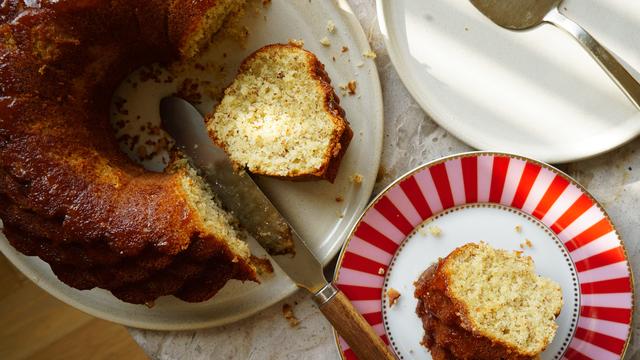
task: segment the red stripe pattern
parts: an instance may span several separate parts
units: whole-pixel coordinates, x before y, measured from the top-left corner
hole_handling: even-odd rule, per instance
[[[560,176],[556,176],[540,201],[534,211],[532,215],[539,219],[543,219],[547,212],[568,186],[569,185],[569,181]]]
[[[477,170],[478,169],[476,157],[465,157],[461,159],[463,178],[465,190],[466,202],[469,203],[473,203],[477,202],[477,191],[478,187]]]
[[[492,203],[500,203],[501,198],[504,188],[505,181],[509,164],[510,159],[507,157],[495,157],[493,163],[493,171],[491,183],[489,201]]]
[[[474,153],[426,166],[401,180],[396,186],[402,191],[410,203],[397,206],[384,193],[377,198],[373,207],[385,221],[373,221],[381,218],[364,216],[353,235],[368,244],[366,247],[347,244],[344,250],[335,283],[351,301],[372,300],[380,302],[380,308],[362,315],[373,326],[382,324],[382,287],[353,286],[353,277],[349,284],[341,283],[340,273],[343,268],[370,275],[383,276],[389,265],[375,259],[390,259],[400,246],[397,240],[399,234],[409,235],[414,229],[409,219],[416,219],[416,212],[424,221],[435,214],[429,204],[436,206],[439,199],[443,211],[454,206],[454,193],[463,194],[467,204],[474,203],[483,198],[492,203],[500,203],[506,183],[512,184],[508,198],[514,190],[511,206],[518,209],[531,209],[528,214],[542,220],[549,212],[552,223],[547,224],[556,235],[564,231],[565,245],[574,262],[578,273],[597,272],[606,266],[628,262],[622,243],[610,222],[604,214],[593,209],[596,204],[587,193],[582,193],[579,197],[563,196],[564,190],[576,189],[569,179],[555,172],[545,181],[537,181],[544,166],[526,159],[519,159],[506,155],[495,156],[487,153]],[[630,275],[622,276],[611,273],[598,274],[597,281],[580,283],[580,291],[583,296],[599,296],[597,306],[581,304],[579,316],[626,325],[630,332],[632,295],[633,291]],[[618,335],[608,333],[608,327],[586,329],[578,325],[574,338],[563,357],[574,360],[592,359],[597,354],[607,354],[619,359],[627,342]],[[525,161],[523,172],[508,172],[511,160]],[[446,161],[459,160],[460,170],[448,175]],[[489,157],[493,167],[478,166],[478,156]],[[345,359],[357,359],[349,347],[341,351]],[[489,188],[483,187],[478,179],[490,179]],[[413,215],[403,214],[402,209],[414,208]],[[415,176],[421,171],[428,171],[429,176]],[[623,303],[612,303],[621,297],[627,300]],[[380,337],[388,344],[389,340],[384,334]],[[464,187],[452,189],[452,184]],[[559,209],[567,209],[558,215]],[[395,243],[390,237],[397,238]]]
[[[531,163],[527,163],[522,174],[515,194],[512,202],[512,206],[519,209],[522,209],[531,189],[532,188],[537,177],[540,172],[541,167],[535,164]]]
[[[400,185],[402,189],[405,194],[412,194],[408,198],[416,210],[423,220],[428,218],[432,216],[433,214],[417,183],[415,177],[411,177],[401,182]]]
[[[451,192],[450,182],[448,177],[444,163],[441,163],[430,168],[429,170],[434,181],[437,191],[439,197],[444,210],[445,210],[454,206],[453,196]]]
[[[551,227],[551,228],[555,233],[559,233],[563,230],[574,221],[581,215],[585,213],[588,209],[592,207],[593,203],[589,197],[585,194],[582,194],[579,199],[574,202],[571,206]]]

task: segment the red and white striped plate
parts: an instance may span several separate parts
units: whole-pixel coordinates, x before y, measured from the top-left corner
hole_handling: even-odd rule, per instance
[[[442,158],[417,168],[394,182],[374,200],[362,217],[342,250],[334,282],[354,304],[358,310],[401,359],[430,358],[428,351],[419,345],[423,332],[421,323],[415,314],[416,301],[413,297],[413,283],[421,272],[438,259],[464,243],[484,241],[498,248],[522,250],[534,259],[537,273],[560,282],[563,289],[564,305],[558,320],[559,328],[553,342],[542,355],[542,359],[622,359],[629,342],[634,301],[632,276],[624,244],[604,209],[582,186],[562,172],[546,164],[515,155],[491,152],[473,152]],[[382,294],[392,286],[402,294],[397,304],[391,308]],[[337,336],[337,342],[344,359],[357,359],[346,343]],[[441,229],[441,234],[437,236],[428,230]]]

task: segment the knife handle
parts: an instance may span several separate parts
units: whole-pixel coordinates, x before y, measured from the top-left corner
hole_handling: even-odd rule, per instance
[[[312,297],[319,307],[321,311],[338,333],[348,344],[359,360],[394,360],[395,358],[386,345],[362,316],[353,306],[347,297],[331,283],[330,283]]]
[[[547,14],[544,20],[564,30],[574,37],[582,46],[596,61],[635,106],[640,110],[640,84],[611,53],[594,38],[582,27],[570,19],[565,16],[556,8]]]

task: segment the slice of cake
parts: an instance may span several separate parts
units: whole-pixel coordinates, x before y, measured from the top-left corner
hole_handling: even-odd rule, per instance
[[[210,136],[229,156],[238,167],[245,168],[252,173],[297,180],[318,178],[334,182],[339,164],[353,135],[324,67],[313,54],[297,46],[276,44],[263,47],[245,59],[234,82],[225,91],[225,96],[212,114],[207,116],[207,125]]]
[[[423,344],[431,350],[434,359],[535,359],[551,343],[557,329],[555,318],[559,315],[562,305],[562,290],[556,282],[539,276],[535,273],[532,259],[520,253],[494,249],[485,243],[471,243],[457,249],[424,272],[416,283],[415,296],[418,300],[417,314],[422,319],[425,332]]]

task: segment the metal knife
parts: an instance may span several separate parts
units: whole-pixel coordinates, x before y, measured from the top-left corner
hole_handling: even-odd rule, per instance
[[[194,165],[201,170],[224,206],[236,215],[241,225],[247,229],[266,250],[273,250],[274,246],[271,239],[254,233],[258,223],[265,222],[289,238],[295,247],[295,255],[274,255],[272,258],[297,285],[313,294],[313,299],[328,320],[349,345],[359,359],[395,359],[388,348],[367,322],[355,309],[343,293],[325,279],[322,266],[309,249],[305,243],[254,182],[246,173],[237,174],[225,152],[214,145],[208,137],[203,117],[189,102],[177,97],[168,97],[161,100],[160,111],[163,127],[173,138],[178,146],[191,158]],[[256,204],[250,209],[246,208],[247,201]]]
[[[552,24],[573,36],[601,67],[634,105],[640,110],[640,84],[625,68],[610,51],[603,46],[582,27],[561,13],[559,8],[563,0],[469,0],[473,5],[482,13],[499,26],[513,30],[526,30],[544,23]]]

